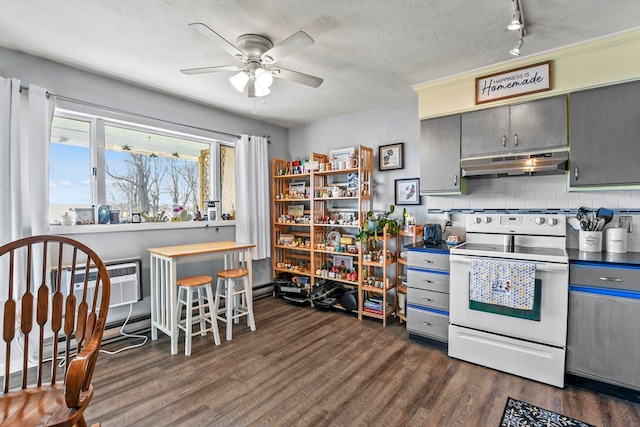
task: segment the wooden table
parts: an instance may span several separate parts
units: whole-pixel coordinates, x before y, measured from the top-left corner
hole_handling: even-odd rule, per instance
[[[247,269],[249,286],[252,286],[252,249],[257,245],[253,244],[243,244],[232,241],[202,243],[155,248],[149,248],[150,256],[151,313],[151,340],[157,340],[159,330],[171,337],[171,355],[177,354],[178,348],[178,335],[176,306],[177,300],[177,265],[179,260],[199,256],[210,258],[224,256],[224,269],[241,267]]]

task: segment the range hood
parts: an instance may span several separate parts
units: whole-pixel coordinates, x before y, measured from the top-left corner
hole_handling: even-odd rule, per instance
[[[498,176],[525,175],[538,174],[558,174],[563,173],[567,170],[568,154],[567,150],[559,152],[555,152],[535,154],[523,154],[515,156],[497,157],[478,159],[465,159],[461,160],[462,177]]]

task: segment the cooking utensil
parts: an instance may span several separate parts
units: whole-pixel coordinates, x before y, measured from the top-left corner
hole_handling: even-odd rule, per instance
[[[595,231],[602,231],[604,228],[606,224],[606,222],[605,218],[599,218],[599,219],[595,228]]]
[[[614,215],[613,211],[609,209],[603,208],[602,207],[597,210],[596,215],[598,218],[602,218],[606,220],[604,225],[608,224],[612,219]]]
[[[567,223],[575,230],[581,230],[581,222],[578,218],[574,217],[568,217],[567,219]]]

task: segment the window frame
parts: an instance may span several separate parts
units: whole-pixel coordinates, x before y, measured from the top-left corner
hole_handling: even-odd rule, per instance
[[[235,143],[231,141],[226,141],[210,136],[204,136],[173,129],[173,127],[188,127],[188,125],[182,125],[155,119],[150,120],[158,123],[154,125],[137,122],[135,115],[123,119],[74,110],[59,107],[54,110],[54,117],[60,117],[89,123],[89,141],[90,171],[88,171],[90,182],[90,203],[95,206],[106,204],[106,189],[107,185],[105,148],[106,144],[105,130],[107,126],[115,126],[142,132],[149,132],[165,136],[185,139],[209,145],[209,163],[208,167],[210,196],[218,200],[221,194],[221,176],[220,153],[221,146],[227,146],[235,148]],[[201,208],[206,210],[206,201],[200,199]],[[207,130],[197,128],[201,133]],[[78,228],[85,229],[86,225]],[[149,122],[149,117],[144,119]]]

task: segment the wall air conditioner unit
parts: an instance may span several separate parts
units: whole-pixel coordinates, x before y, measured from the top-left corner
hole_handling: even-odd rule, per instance
[[[110,278],[111,283],[110,308],[123,305],[137,302],[142,300],[141,271],[141,259],[135,259],[131,260],[105,262]],[[67,295],[74,291],[76,298],[81,299],[82,295],[85,277],[85,269],[77,267],[72,282],[71,277],[71,267],[62,271],[62,279],[63,291]],[[97,275],[97,269],[92,267],[89,271],[89,286],[87,300],[92,301],[95,288],[95,282]]]

